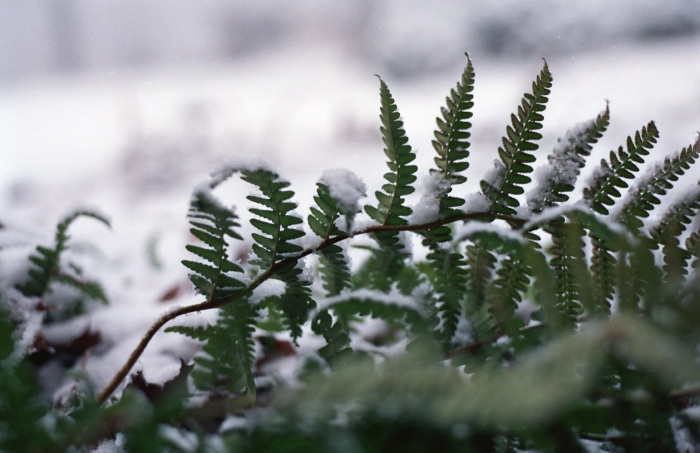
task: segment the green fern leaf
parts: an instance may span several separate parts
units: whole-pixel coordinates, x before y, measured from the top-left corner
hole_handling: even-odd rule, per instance
[[[301,252],[303,247],[293,242],[305,235],[297,226],[304,222],[291,212],[298,206],[294,202],[288,201],[294,196],[294,192],[286,188],[291,184],[280,179],[278,175],[266,169],[245,169],[241,171],[243,180],[257,186],[263,196],[249,195],[247,199],[261,206],[263,208],[252,208],[248,211],[261,218],[251,219],[251,224],[263,234],[253,233],[252,237],[255,241],[252,247],[258,259],[250,261],[264,269],[268,269],[280,259]]]
[[[201,353],[194,357],[195,366],[191,373],[195,386],[202,391],[209,391],[221,395],[227,395],[246,396],[254,399],[256,387],[254,377],[254,343],[253,336],[256,312],[247,300],[241,300],[226,305],[220,309],[219,318],[215,324],[207,327],[195,327],[177,326],[166,329],[167,332],[178,332],[205,342]]]
[[[67,231],[70,225],[79,217],[89,217],[99,221],[109,227],[110,223],[105,217],[93,211],[85,210],[79,210],[64,217],[57,225],[54,244],[52,248],[39,245],[29,259],[34,266],[28,270],[30,279],[23,283],[17,284],[16,288],[24,295],[28,297],[44,297],[50,290],[50,285],[57,277],[64,275],[63,283],[68,283],[85,293],[89,297],[96,295],[98,299],[106,300],[103,293],[93,285],[86,286],[88,282],[82,282],[77,279],[71,279],[60,271],[60,261],[62,253],[68,248],[68,242],[70,238]]]
[[[440,196],[439,214],[443,217],[460,212],[455,209],[464,204],[464,200],[449,195],[454,185],[465,183],[467,179],[462,174],[469,166],[467,159],[469,155],[469,141],[471,124],[469,121],[472,116],[474,81],[475,77],[472,63],[467,54],[467,63],[460,80],[446,99],[446,106],[441,109],[442,118],[436,118],[438,129],[434,132],[435,140],[431,141],[438,155],[435,159],[437,170],[431,171],[440,173],[446,183],[444,192]]]
[[[188,214],[190,221],[192,235],[202,241],[205,246],[189,245],[185,248],[203,261],[182,260],[182,264],[190,270],[190,279],[196,290],[210,301],[220,299],[231,295],[245,287],[241,281],[231,275],[233,273],[243,273],[242,267],[230,261],[227,252],[227,239],[242,239],[234,230],[239,226],[235,212],[221,205],[211,192],[208,187],[199,187],[193,194]]]
[[[327,247],[319,253],[319,264],[318,269],[321,275],[323,282],[323,287],[326,292],[326,296],[334,296],[339,294],[344,290],[351,287],[351,275],[348,263],[348,259],[343,248],[337,245],[332,245]]]
[[[629,199],[622,208],[618,218],[620,222],[633,232],[637,232],[644,225],[640,218],[647,218],[651,210],[662,202],[658,197],[666,194],[668,190],[673,189],[673,183],[680,178],[700,156],[700,137],[695,143],[683,149],[673,157],[667,157],[662,166],[658,167],[649,177],[639,182],[631,192]]]
[[[278,300],[279,308],[285,316],[286,325],[295,341],[302,333],[301,327],[307,320],[309,311],[315,307],[315,303],[311,296],[310,282],[303,275],[304,271],[300,263],[291,263],[280,270],[274,277],[284,282],[286,286],[284,292]]]
[[[602,112],[592,121],[578,125],[568,131],[563,139],[559,139],[556,146],[548,156],[549,165],[538,170],[538,186],[529,192],[527,197],[528,205],[533,213],[538,213],[547,207],[551,207],[568,200],[568,193],[572,191],[582,168],[585,164],[585,158],[589,156],[593,145],[599,140],[609,125],[610,116],[609,105],[606,109]]]
[[[662,248],[664,263],[665,280],[674,290],[679,288],[684,276],[687,275],[687,264],[692,257],[691,253],[680,245],[679,237],[686,229],[700,209],[700,188],[696,187],[691,191],[679,202],[670,207],[656,227],[652,229],[651,236]]]
[[[387,164],[391,172],[384,175],[387,183],[382,187],[382,191],[377,191],[376,196],[379,203],[377,207],[366,205],[365,210],[370,217],[382,225],[407,225],[406,217],[411,214],[412,210],[406,206],[404,197],[414,192],[413,184],[416,179],[417,166],[409,164],[415,160],[415,154],[408,142],[396,104],[387,86],[380,77],[380,94],[381,102],[380,117],[382,125],[381,130],[385,153],[389,160]]]
[[[614,205],[614,200],[621,196],[619,188],[628,188],[626,180],[634,178],[634,174],[639,170],[638,164],[644,164],[644,156],[649,154],[658,137],[658,131],[653,121],[635,133],[634,140],[628,136],[625,152],[621,146],[616,153],[611,150],[609,161],[602,160],[601,165],[588,187],[584,189],[584,198],[593,210],[602,214],[608,214],[608,207]]]
[[[317,183],[317,194],[314,198],[317,207],[310,207],[311,213],[308,217],[308,223],[313,232],[324,241],[334,236],[345,235],[335,224],[343,210],[337,200],[333,198],[325,184]],[[323,281],[323,286],[329,296],[337,295],[344,289],[351,286],[351,277],[347,259],[343,247],[333,244],[319,251],[319,264],[318,268]],[[355,214],[353,209],[346,212],[346,217]],[[346,226],[351,222],[349,219]]]
[[[433,239],[429,235],[422,243],[429,247],[430,252],[426,255],[430,268],[430,280],[434,289],[434,299],[431,325],[445,348],[449,348],[456,331],[460,316],[463,310],[469,277],[466,259],[450,247],[445,245],[438,239]]]
[[[552,256],[550,264],[556,275],[555,286],[559,302],[558,307],[562,313],[563,317],[573,329],[584,312],[584,308],[592,306],[592,295],[591,290],[592,283],[585,259],[585,243],[583,239],[586,234],[582,224],[578,222],[569,222],[553,225],[546,230],[552,234],[552,245],[548,251]]]
[[[341,320],[333,322],[333,318],[328,310],[321,310],[312,320],[311,326],[313,331],[319,335],[322,335],[326,342],[326,344],[318,350],[319,355],[333,367],[345,357],[353,353],[350,347],[350,339],[347,328]]]
[[[500,160],[496,160],[496,166],[488,176],[480,182],[482,191],[491,202],[491,212],[496,214],[511,215],[516,213],[514,208],[520,203],[513,197],[524,193],[522,186],[532,181],[528,175],[533,169],[530,164],[534,162],[535,158],[532,152],[538,149],[537,141],[543,136],[537,131],[542,128],[543,117],[541,113],[545,110],[552,83],[552,76],[545,61],[544,67],[532,85],[532,93],[525,93],[516,115],[511,115],[511,126],[506,127],[506,135],[502,140],[502,146],[498,150]]]

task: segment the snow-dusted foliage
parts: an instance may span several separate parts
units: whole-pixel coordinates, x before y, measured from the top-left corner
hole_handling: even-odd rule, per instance
[[[570,200],[579,176],[611,118],[609,109],[567,131],[547,157],[539,156],[540,131],[553,79],[546,63],[512,116],[492,169],[480,179],[480,192],[461,196],[457,189],[467,181],[475,73],[468,56],[466,68],[441,109],[432,145],[437,155],[415,205],[410,205],[418,168],[394,97],[380,78],[380,129],[388,162],[383,185],[363,207],[367,186],[353,172],[332,169],[321,176],[305,219],[298,214],[293,186],[263,161],[233,162],[216,168],[208,181],[194,188],[188,213],[192,243],[186,247],[190,289],[173,288],[163,298],[186,291],[189,303],[167,309],[136,342],[124,345],[104,327],[92,330],[85,310],[70,310],[51,316],[65,302],[105,297],[63,253],[68,247],[67,227],[80,215],[107,221],[93,211],[76,211],[59,222],[54,246],[29,251],[24,280],[3,276],[0,287],[0,451],[378,451],[587,451],[670,451],[700,444],[696,417],[700,374],[695,355],[700,345],[699,231],[700,188],[679,192],[674,185],[700,157],[700,138],[640,178],[636,176],[659,135],[653,121],[593,169],[579,200]],[[190,348],[170,347],[168,373],[148,374],[138,365],[151,341],[168,322],[191,317],[163,330],[172,338],[186,339]],[[234,202],[220,201],[214,189],[237,177],[255,187],[243,224]],[[108,361],[119,348],[134,350],[111,380],[96,371],[95,361]],[[0,247],[0,265],[19,256]]]

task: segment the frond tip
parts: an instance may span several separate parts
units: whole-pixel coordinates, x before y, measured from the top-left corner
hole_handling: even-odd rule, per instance
[[[382,190],[375,193],[379,203],[377,207],[367,205],[364,210],[372,219],[383,225],[404,225],[408,222],[404,218],[410,215],[412,211],[405,203],[404,197],[416,191],[412,185],[416,180],[417,166],[409,164],[414,161],[416,156],[408,142],[396,104],[385,82],[380,77],[380,94],[381,102],[380,117],[382,125],[380,128],[384,145],[384,151],[389,160],[387,162],[390,172],[383,175],[387,182],[382,188]]]
[[[519,202],[514,196],[524,194],[522,186],[529,183],[532,179],[528,176],[533,170],[530,164],[536,160],[532,152],[538,149],[537,141],[543,137],[538,131],[542,128],[543,115],[552,85],[552,76],[545,61],[543,68],[532,85],[532,92],[524,94],[521,104],[517,110],[517,115],[511,114],[511,125],[507,126],[505,135],[502,139],[502,146],[497,150],[501,161],[496,161],[496,167],[481,183],[482,191],[490,201],[492,213],[510,215],[515,214],[515,207],[519,206]]]

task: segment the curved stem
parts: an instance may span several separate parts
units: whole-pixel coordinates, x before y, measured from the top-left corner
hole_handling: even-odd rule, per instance
[[[421,231],[460,221],[501,219],[515,226],[521,226],[526,223],[523,219],[495,214],[488,212],[476,212],[456,215],[423,224],[405,225],[374,225],[352,233],[340,235],[325,239],[318,246],[304,250],[297,255],[276,262],[267,270],[261,274],[244,289],[232,295],[227,297],[178,308],[165,313],[151,325],[127,360],[104,389],[98,394],[98,403],[103,405],[119,386],[127,376],[157,332],[171,320],[187,314],[221,307],[237,301],[250,294],[262,283],[282,269],[313,253],[324,249],[332,245],[358,235],[389,231]]]

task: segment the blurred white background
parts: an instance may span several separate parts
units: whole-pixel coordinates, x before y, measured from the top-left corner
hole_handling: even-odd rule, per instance
[[[471,182],[478,182],[479,172],[490,165],[509,117],[546,58],[555,77],[542,148],[546,148],[575,123],[594,117],[610,99],[613,122],[602,152],[625,142],[624,138],[654,118],[663,134],[658,148],[669,153],[691,141],[700,124],[700,0],[574,0],[504,1],[472,0],[366,0],[346,2],[315,0],[147,0],[2,0],[0,10],[0,208],[13,211],[29,205],[61,208],[80,201],[106,203],[100,196],[105,185],[119,185],[129,200],[176,191],[180,200],[216,161],[232,156],[263,156],[273,162],[282,174],[308,191],[325,168],[348,167],[362,174],[372,188],[384,172],[378,125],[377,73],[388,82],[406,122],[407,132],[425,167],[432,162],[430,141],[436,115],[464,66],[464,52],[469,52],[477,72]]]

